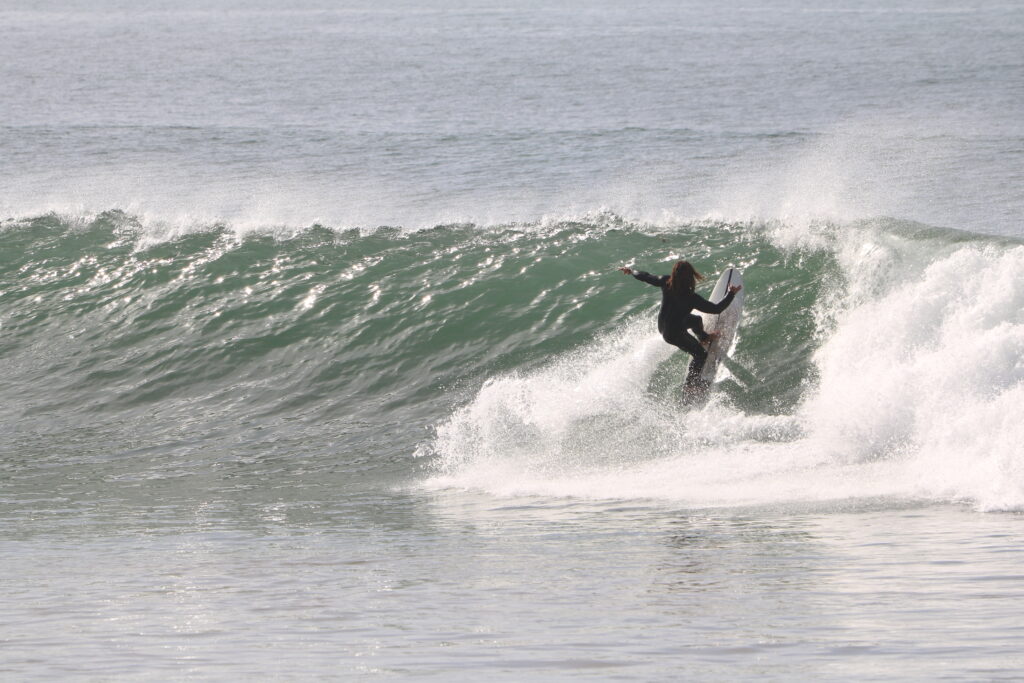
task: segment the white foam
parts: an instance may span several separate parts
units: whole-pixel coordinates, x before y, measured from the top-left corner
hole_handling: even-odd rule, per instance
[[[1020,509],[1024,504],[1024,328],[1024,248],[937,245],[911,241],[878,231],[840,232],[834,245],[846,281],[820,303],[823,342],[814,359],[820,378],[792,416],[745,415],[718,401],[698,411],[682,412],[646,389],[658,367],[673,351],[649,330],[649,320],[635,321],[632,333],[604,339],[537,372],[491,378],[471,402],[442,423],[430,451],[437,455],[438,472],[426,486],[479,489],[497,495],[539,495],[610,499],[661,498],[696,507],[884,497],[969,502],[981,510]]]
[[[1019,507],[1024,501],[1024,449],[1024,411],[1019,400],[1024,390],[1024,280],[1018,275],[1024,267],[1024,249],[960,247],[921,268],[908,267],[907,280],[887,279],[891,289],[876,299],[856,302],[837,316],[836,328],[814,358],[820,374],[818,388],[804,402],[800,418],[808,432],[844,463],[891,457],[908,462],[906,492],[944,499],[970,500],[983,508]],[[857,280],[857,263],[847,263],[848,278]],[[903,265],[910,265],[912,254],[904,253]]]

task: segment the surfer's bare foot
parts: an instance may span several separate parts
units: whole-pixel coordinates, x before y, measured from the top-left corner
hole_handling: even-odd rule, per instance
[[[701,343],[705,346],[711,346],[709,345],[720,337],[720,332],[711,332],[707,334],[706,339]]]

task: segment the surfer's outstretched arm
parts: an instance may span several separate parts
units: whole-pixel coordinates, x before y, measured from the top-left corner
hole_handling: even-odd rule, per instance
[[[732,302],[736,294],[743,286],[731,286],[727,295],[719,303],[712,303],[697,294],[693,295],[694,308],[705,313],[718,314],[725,310]]]
[[[658,277],[644,271],[639,271],[628,267],[624,267],[619,269],[622,272],[648,284],[655,286],[661,286],[663,283],[664,277]]]

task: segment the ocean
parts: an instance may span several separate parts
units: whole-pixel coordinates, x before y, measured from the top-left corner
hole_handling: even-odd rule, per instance
[[[7,0],[0,9],[0,671],[5,679],[140,680],[1021,680],[1024,668],[1024,277],[1024,3],[991,1],[667,2],[428,0],[423,2]],[[685,407],[679,389],[688,361],[656,332],[659,292],[617,271],[627,265],[664,274],[687,258],[712,282],[730,264],[743,269],[746,298],[739,335],[707,406]]]

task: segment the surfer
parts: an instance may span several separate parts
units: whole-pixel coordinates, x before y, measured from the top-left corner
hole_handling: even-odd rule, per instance
[[[707,357],[707,346],[716,337],[704,331],[701,317],[692,313],[693,309],[712,314],[719,314],[731,304],[737,292],[743,289],[741,285],[729,287],[727,295],[719,303],[711,303],[695,292],[696,283],[704,277],[687,261],[678,261],[673,267],[671,275],[658,276],[623,266],[620,271],[650,285],[657,286],[662,290],[662,302],[658,320],[658,329],[665,341],[692,355],[684,386],[688,392],[705,388],[705,383],[699,378]],[[690,334],[690,329],[696,334],[696,338]]]

